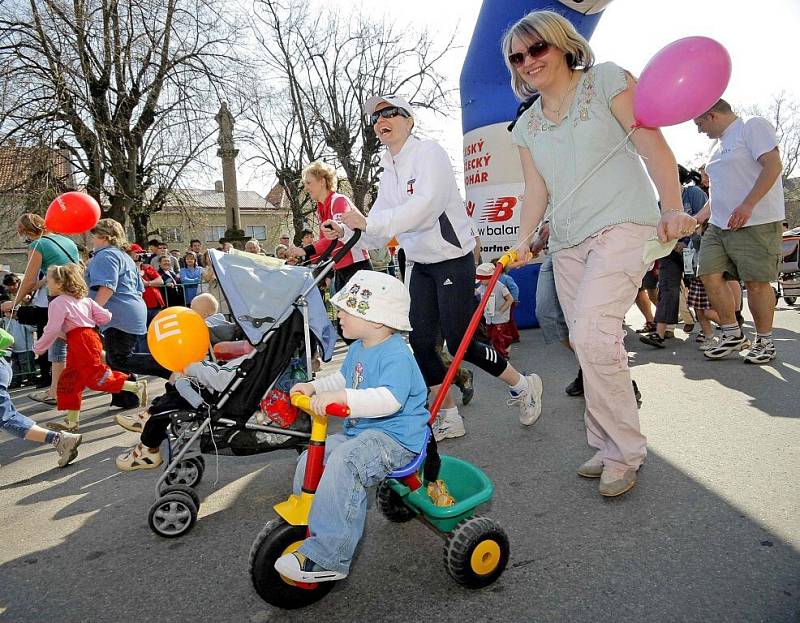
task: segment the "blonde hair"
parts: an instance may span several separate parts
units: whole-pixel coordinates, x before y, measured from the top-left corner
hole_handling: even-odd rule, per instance
[[[508,58],[511,53],[511,43],[513,38],[526,42],[544,41],[564,52],[567,65],[570,69],[581,68],[585,71],[595,63],[594,54],[587,40],[579,34],[571,22],[562,16],[552,11],[532,11],[509,28],[503,36],[501,47],[504,60],[511,76],[511,87],[520,100],[525,100],[538,93],[534,88],[524,81],[517,69],[512,66]]]
[[[61,293],[70,295],[78,299],[82,299],[88,295],[88,288],[83,274],[84,270],[82,265],[73,263],[69,263],[62,266],[50,266],[48,269],[48,277],[52,279],[59,287]]]
[[[99,220],[95,227],[91,229],[90,233],[99,237],[106,239],[111,246],[120,248],[127,243],[125,232],[121,224],[115,220],[110,218],[105,218]]]
[[[302,176],[304,179],[307,174],[311,174],[318,179],[324,180],[328,189],[335,192],[338,186],[338,180],[335,168],[319,160],[317,160],[304,168],[302,171]]]
[[[17,220],[17,228],[20,233],[29,236],[40,237],[45,232],[45,223],[43,217],[37,214],[31,213],[25,213]]]

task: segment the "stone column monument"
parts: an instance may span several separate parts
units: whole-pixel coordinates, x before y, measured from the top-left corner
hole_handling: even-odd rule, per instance
[[[233,137],[234,119],[227,106],[227,102],[223,102],[215,118],[220,128],[218,141],[219,147],[217,154],[222,160],[224,197],[226,210],[226,226],[225,237],[226,241],[231,242],[238,248],[242,248],[245,237],[241,224],[241,217],[239,212],[237,182],[235,160],[239,150],[235,148]]]

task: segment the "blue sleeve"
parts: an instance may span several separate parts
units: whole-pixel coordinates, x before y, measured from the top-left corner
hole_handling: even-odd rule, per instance
[[[119,260],[114,253],[104,253],[98,256],[95,256],[89,266],[88,274],[89,280],[88,285],[91,290],[96,290],[100,287],[105,287],[110,288],[113,292],[117,290],[120,267]]]
[[[704,191],[700,188],[696,186],[687,186],[684,190],[683,197],[684,211],[692,216],[696,215],[704,206],[707,200],[707,197]]]
[[[507,287],[513,298],[515,302],[519,302],[519,288],[514,279],[509,275],[503,273],[503,284]]]

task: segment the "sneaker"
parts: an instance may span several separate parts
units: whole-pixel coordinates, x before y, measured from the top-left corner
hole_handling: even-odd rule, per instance
[[[60,431],[75,432],[79,430],[79,421],[70,421],[65,418],[62,422],[51,422],[46,424],[46,428],[50,430],[56,431]]]
[[[462,394],[462,405],[466,406],[472,399],[474,395],[474,390],[473,379],[474,375],[472,370],[464,369],[465,379],[459,386]]]
[[[605,468],[600,476],[599,493],[605,497],[616,497],[621,495],[632,489],[636,483],[637,477],[637,470],[632,468],[625,470],[621,470],[609,468]]]
[[[512,391],[509,392],[511,397],[507,402],[508,406],[517,405],[519,408],[519,417],[520,423],[526,426],[531,426],[539,419],[542,409],[542,399],[543,387],[542,382],[539,376],[533,373],[525,376],[528,385],[527,389],[517,394]]]
[[[642,395],[635,380],[632,380],[632,386],[634,394],[637,404],[637,408],[640,408],[642,404]]]
[[[115,416],[115,421],[118,425],[127,430],[133,432],[138,433],[142,432],[145,424],[151,415],[146,411],[141,411],[134,414],[119,414]]]
[[[57,401],[56,398],[50,395],[48,390],[43,390],[43,391],[31,393],[29,397],[33,400],[41,403],[53,406],[57,405]]]
[[[709,359],[722,359],[733,353],[737,353],[750,347],[750,342],[743,334],[739,336],[727,335],[723,335],[718,344],[704,351],[704,356]]]
[[[581,369],[579,369],[577,377],[565,388],[565,393],[570,396],[575,397],[579,397],[584,395],[583,378]]]
[[[296,582],[307,583],[316,583],[343,580],[348,574],[328,570],[318,565],[302,554],[298,552],[293,552],[284,555],[277,559],[274,565],[275,570],[284,577]]]
[[[116,466],[122,471],[133,471],[145,469],[153,469],[159,467],[163,461],[160,452],[152,453],[140,443],[116,458]]]
[[[601,452],[598,451],[595,455],[580,466],[577,471],[578,475],[587,478],[600,478],[603,472],[603,462]]]
[[[635,332],[640,334],[653,333],[656,329],[656,322],[646,322],[642,328],[636,330]]]
[[[659,348],[663,349],[666,345],[665,344],[666,338],[660,336],[655,332],[653,332],[648,334],[642,335],[639,338],[640,342]]]
[[[59,455],[58,466],[63,468],[76,458],[78,454],[77,448],[81,443],[82,439],[82,435],[78,434],[74,434],[67,432],[62,432],[60,438],[55,446],[56,451]]]
[[[757,339],[756,340],[751,349],[745,354],[744,361],[745,363],[756,364],[764,364],[769,362],[776,358],[776,351],[774,342]]]
[[[719,344],[719,339],[716,337],[707,337],[700,345],[698,348],[701,352],[704,352],[714,348]]]
[[[433,424],[432,429],[434,437],[437,442],[445,439],[462,437],[466,433],[463,420],[455,407],[450,409],[441,409]]]

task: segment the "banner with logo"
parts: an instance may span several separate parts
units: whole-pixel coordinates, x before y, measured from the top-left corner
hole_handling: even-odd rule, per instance
[[[485,260],[492,260],[516,244],[519,227],[519,212],[521,208],[521,195],[524,189],[519,153],[511,141],[511,136],[507,129],[507,123],[498,123],[467,132],[464,137],[464,176],[467,212],[472,218],[481,241],[482,255]]]

